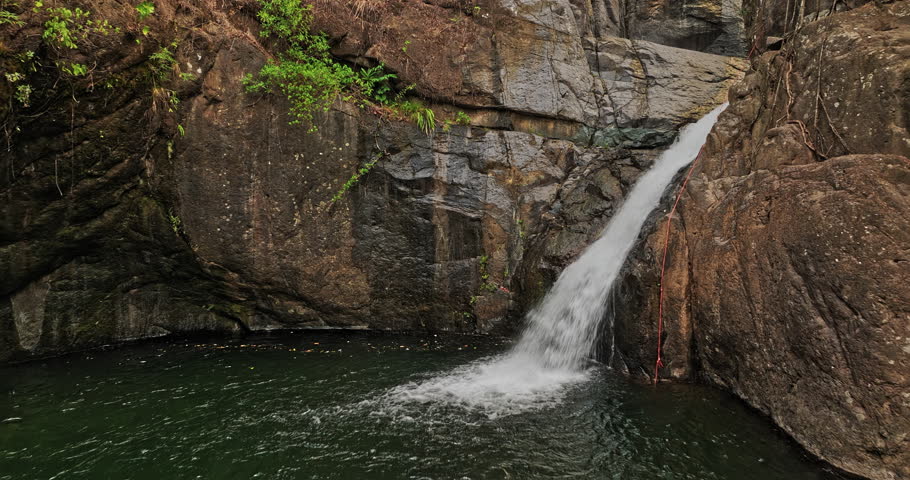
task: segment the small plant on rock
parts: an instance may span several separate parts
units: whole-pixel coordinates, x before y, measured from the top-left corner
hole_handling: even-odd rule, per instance
[[[0,0],[0,26],[7,25],[11,25],[20,26],[24,25],[24,22],[20,20],[18,14],[11,10],[14,7],[18,7],[18,2],[13,1]]]
[[[139,19],[143,20],[154,13],[155,9],[154,3],[149,1],[144,1],[139,3],[135,8],[139,15]]]
[[[406,117],[415,122],[419,128],[427,134],[432,133],[436,126],[434,111],[430,108],[426,107],[420,100],[406,100],[397,105],[397,109]]]
[[[361,178],[367,174],[382,158],[383,154],[379,153],[370,161],[357,170],[339,190],[332,198],[330,202],[334,203],[340,200],[352,188],[359,182]]]

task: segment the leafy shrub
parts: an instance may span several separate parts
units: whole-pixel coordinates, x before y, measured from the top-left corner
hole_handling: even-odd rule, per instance
[[[261,24],[261,35],[274,37],[286,43],[285,50],[264,65],[257,75],[247,75],[243,80],[249,92],[281,92],[290,102],[291,124],[307,124],[310,132],[318,130],[314,123],[314,113],[328,111],[336,99],[355,100],[362,105],[370,103],[385,105],[393,101],[391,82],[397,78],[394,74],[385,73],[383,65],[356,71],[349,66],[334,60],[330,53],[330,45],[325,35],[310,32],[310,28],[313,18],[311,5],[303,5],[300,0],[261,0],[261,8],[258,14]]]
[[[105,35],[119,31],[119,28],[115,28],[106,20],[96,21],[90,18],[92,13],[77,7],[73,9],[62,7],[47,7],[44,12],[51,17],[44,24],[44,30],[41,37],[52,45],[72,49],[78,49],[77,42],[84,40],[92,34]],[[44,3],[38,0],[33,10],[39,12]]]

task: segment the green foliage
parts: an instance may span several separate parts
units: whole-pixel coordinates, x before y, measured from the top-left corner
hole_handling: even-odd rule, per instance
[[[181,125],[183,124],[178,124],[177,127],[178,133],[179,133],[181,137],[186,135],[185,128]]]
[[[34,72],[36,68],[33,61],[34,55],[34,51],[25,51],[15,56],[20,62],[22,70],[26,73],[16,72],[5,73],[4,76],[7,82],[11,84],[22,83],[17,85],[13,94],[13,98],[19,102],[24,107],[29,107],[31,96],[33,89],[31,85],[23,82],[27,79],[27,72]]]
[[[178,43],[175,41],[168,46],[162,47],[149,57],[150,65],[150,72],[155,83],[160,83],[168,79],[175,69],[177,62],[172,49],[176,50]]]
[[[151,91],[152,101],[152,108],[153,112],[163,111],[165,110],[170,113],[174,113],[180,102],[177,92],[171,89],[160,87],[153,87]]]
[[[168,214],[168,218],[174,233],[179,235],[182,229],[182,222],[179,216],[174,215],[172,210]]]
[[[28,107],[30,102],[30,98],[32,91],[32,87],[27,84],[17,85],[16,91],[13,97],[25,107]]]
[[[351,176],[348,180],[331,199],[331,202],[334,203],[341,199],[345,194],[349,190],[359,182],[361,178],[369,172],[381,159],[383,155],[380,153],[373,157],[373,159],[367,163]]]
[[[53,16],[45,22],[42,38],[56,44],[72,49],[78,48],[76,43],[78,32],[77,26],[83,24],[77,23],[88,17],[88,13],[79,8],[72,10],[63,7],[47,9]]]
[[[349,68],[342,65],[299,54],[301,52],[293,52],[289,57],[269,62],[261,68],[258,77],[248,76],[243,79],[249,92],[279,91],[287,97],[291,104],[290,113],[293,118],[291,124],[305,123],[310,126],[310,131],[316,131],[313,114],[319,111],[328,111],[336,98],[353,83],[353,75]]]
[[[436,128],[435,115],[434,111],[426,106],[418,100],[407,100],[399,103],[396,107],[403,115],[415,122],[422,131],[429,135]]]
[[[161,47],[158,51],[149,56],[149,70],[152,87],[153,111],[166,111],[173,114],[180,102],[180,100],[175,90],[161,86],[171,78],[174,73],[178,71],[175,53],[179,43],[175,41],[168,46]],[[178,130],[183,129],[178,126]]]
[[[462,111],[458,111],[453,118],[449,118],[444,121],[442,128],[444,132],[449,132],[452,126],[457,124],[458,125],[469,126],[471,123],[471,118],[466,114]]]
[[[63,72],[75,77],[81,76],[85,76],[88,72],[88,68],[86,65],[79,63],[61,63],[59,66]]]
[[[91,13],[78,7],[73,9],[62,7],[46,7],[43,11],[50,17],[44,24],[43,39],[53,46],[77,49],[79,41],[85,40],[91,35],[107,35],[113,32],[119,32],[119,28],[115,28],[106,20],[96,21],[90,18]],[[37,13],[42,11],[43,1],[37,1],[33,10]]]
[[[154,13],[155,9],[154,3],[149,1],[143,1],[135,7],[135,8],[139,15],[140,20],[144,20],[147,17]]]
[[[318,49],[317,43],[319,39],[314,37],[308,30],[312,21],[312,5],[303,5],[301,0],[261,0],[262,7],[257,15],[261,22],[262,27],[261,36],[265,37],[272,36],[283,39],[297,46],[302,47],[313,45]]]
[[[20,26],[24,25],[24,21],[19,20],[19,16],[12,12],[5,10],[0,10],[0,26],[7,24],[11,24],[15,25]]]
[[[120,31],[105,20],[93,20],[91,12],[78,7],[74,8],[45,6],[44,1],[34,1],[32,12],[44,20],[41,38],[51,51],[59,56],[69,50],[75,50],[91,42],[92,36],[103,36]],[[35,60],[35,51],[27,51],[15,55],[20,64],[20,73],[6,74],[6,80],[11,83],[17,83],[13,96],[24,107],[28,107],[35,89],[25,81],[28,74],[37,71],[42,64]],[[46,64],[54,65],[63,73],[71,77],[82,77],[89,74],[90,68],[85,64],[59,59]],[[0,25],[8,23],[23,25],[17,15],[6,9],[18,6],[18,2],[0,0]]]
[[[489,256],[484,255],[479,258],[479,268],[480,278],[482,282],[480,288],[481,291],[494,292],[497,288],[496,284],[490,281],[490,275],[488,270],[488,266]]]
[[[383,64],[381,64],[372,68],[360,70],[356,78],[356,81],[362,95],[372,99],[382,105],[390,104],[395,99],[392,95],[392,89],[389,83],[397,78],[395,74],[385,73]]]
[[[20,20],[18,14],[8,9],[9,8],[18,6],[18,2],[12,1],[0,0],[0,26],[9,24],[19,26],[24,25],[24,22]]]
[[[460,125],[469,126],[472,120],[466,113],[462,111],[458,111],[455,116],[455,123]]]
[[[356,71],[349,66],[335,61],[331,55],[329,42],[325,35],[311,32],[312,14],[312,5],[305,5],[299,0],[261,0],[261,10],[257,13],[262,25],[261,35],[274,37],[286,43],[285,50],[261,68],[257,75],[250,74],[244,77],[243,82],[249,92],[281,92],[290,102],[291,124],[307,124],[310,132],[318,130],[314,124],[314,113],[328,111],[336,99],[356,100],[362,105],[369,103],[388,104],[392,99],[390,82],[397,78],[392,74],[384,73],[382,65],[373,68]]]

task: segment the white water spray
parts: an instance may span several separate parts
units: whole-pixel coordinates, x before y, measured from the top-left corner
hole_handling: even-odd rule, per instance
[[[727,104],[723,104],[697,122],[683,128],[677,141],[661,155],[648,172],[641,176],[601,236],[574,262],[563,271],[552,288],[538,306],[528,314],[528,325],[514,348],[505,355],[476,362],[439,377],[398,387],[387,394],[387,398],[422,403],[436,402],[482,408],[491,416],[515,413],[555,403],[561,399],[566,387],[587,378],[586,361],[595,345],[596,331],[606,312],[606,299],[647,217],[657,206],[664,191],[677,172],[696,158],[710,131]]]

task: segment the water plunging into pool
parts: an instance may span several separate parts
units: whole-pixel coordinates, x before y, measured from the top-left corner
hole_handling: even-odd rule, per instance
[[[614,282],[647,217],[656,208],[663,193],[678,171],[695,159],[721,112],[727,107],[725,103],[697,122],[682,129],[677,141],[658,158],[650,170],[641,176],[600,237],[573,263],[564,270],[539,305],[528,314],[526,327],[518,342],[510,352],[494,358],[479,361],[438,377],[401,386],[391,391],[387,398],[400,401],[435,402],[482,409],[492,417],[538,408],[559,402],[567,387],[588,379],[587,360],[593,350],[597,329],[606,314],[606,300]]]
[[[255,335],[233,340],[218,339],[141,344],[110,351],[97,351],[0,369],[0,480],[43,478],[91,479],[230,478],[364,478],[375,479],[426,478],[620,478],[627,480],[686,478],[737,480],[839,480],[802,457],[797,448],[739,402],[718,391],[695,385],[672,384],[656,389],[624,381],[587,361],[611,284],[643,222],[676,171],[694,158],[718,112],[682,132],[681,138],[638,183],[600,239],[564,272],[540,306],[529,315],[527,330],[512,349],[501,355],[503,344],[492,338],[397,336],[365,332],[308,332],[303,335]]]

